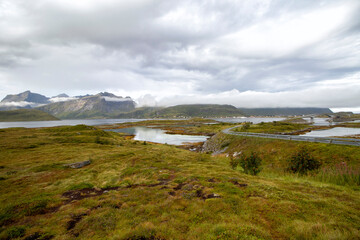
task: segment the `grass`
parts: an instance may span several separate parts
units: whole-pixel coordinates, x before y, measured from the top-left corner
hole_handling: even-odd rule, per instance
[[[0,122],[4,122],[23,121],[44,121],[55,120],[59,120],[59,119],[45,112],[35,109],[17,109],[19,110],[0,111]]]
[[[259,176],[246,175],[239,169],[230,169],[228,157],[192,152],[168,145],[138,142],[111,132],[104,132],[94,127],[74,126],[36,129],[14,128],[0,131],[0,177],[6,178],[0,184],[0,239],[15,239],[40,236],[55,239],[356,239],[360,237],[360,199],[359,188],[354,186],[341,186],[331,183],[325,183],[309,176],[303,177],[291,174],[282,174],[275,169],[282,164],[285,157],[297,147],[297,143],[274,140],[231,137],[227,145],[230,151],[259,151],[264,163],[264,169]],[[334,166],[344,160],[351,167],[358,166],[359,150],[355,147],[319,145],[310,143],[312,153],[323,160],[326,166]],[[90,159],[92,164],[79,169],[64,168],[59,166]],[[97,136],[111,145],[96,143]]]
[[[259,124],[252,124],[246,123],[241,127],[234,129],[234,131],[247,132],[258,133],[279,134],[287,133],[287,134],[305,130],[309,129],[310,125],[308,124],[303,124],[287,122],[275,121],[273,122],[263,122]]]
[[[310,155],[320,162],[322,167],[319,172],[313,172],[305,178],[342,185],[346,185],[359,186],[360,164],[358,160],[360,157],[360,148],[355,146],[346,146],[318,143],[311,143],[261,138],[257,138],[233,136],[222,134],[218,134],[207,143],[211,146],[212,151],[216,151],[220,149],[224,148],[223,143],[226,143],[227,148],[226,153],[232,154],[234,153],[249,154],[253,151],[257,152],[263,160],[264,171],[260,174],[271,172],[278,176],[282,175],[289,166],[289,161],[292,155],[305,146],[309,151]]]

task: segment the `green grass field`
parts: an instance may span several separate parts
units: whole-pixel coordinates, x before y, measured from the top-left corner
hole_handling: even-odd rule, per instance
[[[17,128],[0,130],[0,239],[200,239],[360,239],[360,186],[328,182],[311,176],[299,176],[283,172],[283,165],[288,155],[298,147],[296,142],[223,136],[219,146],[228,146],[228,152],[241,151],[258,151],[263,159],[263,170],[259,176],[246,175],[239,169],[232,170],[227,157],[187,151],[174,146],[140,142],[129,139],[122,135],[83,125],[77,126],[34,129]],[[351,167],[358,167],[359,147],[340,147],[317,144],[310,144],[311,152],[323,162],[324,166],[332,167],[344,161]],[[91,164],[79,169],[68,168],[63,165],[91,159]],[[218,132],[222,127],[214,125],[213,133]],[[210,133],[211,124],[203,127]]]
[[[35,109],[16,109],[18,110],[0,111],[0,122],[4,122],[23,121],[44,121],[59,120],[59,119],[45,112]]]

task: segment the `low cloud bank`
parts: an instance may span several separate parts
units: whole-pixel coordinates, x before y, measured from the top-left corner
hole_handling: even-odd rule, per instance
[[[357,78],[341,79],[342,80],[324,81],[319,83],[306,89],[289,91],[273,92],[249,91],[240,92],[239,90],[235,89],[212,94],[198,94],[178,95],[162,97],[157,97],[148,94],[137,99],[139,106],[170,106],[182,104],[230,104],[239,107],[247,108],[278,107],[325,107],[337,109],[346,108],[351,109],[360,108],[360,103],[354,100],[360,96],[360,83]]]
[[[48,100],[52,102],[52,103],[61,102],[74,100],[78,99],[75,97],[55,97]]]
[[[11,107],[18,108],[30,107],[29,106],[32,108],[42,106],[46,104],[41,104],[37,103],[24,101],[19,101],[21,102],[0,102],[0,108],[4,107],[7,108]]]

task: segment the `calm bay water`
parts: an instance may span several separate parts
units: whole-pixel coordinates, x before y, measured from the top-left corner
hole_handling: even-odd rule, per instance
[[[351,128],[339,127],[335,127],[335,128],[324,130],[322,130],[312,131],[305,134],[299,136],[321,137],[343,136],[344,136],[360,134],[360,128]]]
[[[251,122],[255,124],[263,122],[267,122],[280,121],[285,119],[287,118],[282,118],[260,117],[242,117],[237,118],[214,118],[213,120],[219,121],[220,122],[237,123],[247,122]]]
[[[78,119],[74,120],[70,120],[48,121],[35,121],[13,122],[0,122],[0,128],[20,127],[31,128],[45,127],[66,126],[64,125],[72,126],[82,124],[93,126],[98,125],[102,125],[119,123],[130,122],[136,122],[145,120],[147,119]]]
[[[163,130],[144,127],[129,127],[131,128],[115,129],[110,129],[105,131],[121,132],[126,133],[133,135],[135,135],[134,140],[142,141],[146,141],[160,143],[165,144],[165,143],[173,145],[182,145],[185,143],[191,143],[202,142],[206,141],[209,137],[205,136],[193,135],[168,134]]]
[[[13,122],[0,122],[0,128],[22,127],[29,128],[48,127],[63,126],[67,125],[72,126],[80,124],[90,125],[91,126],[111,124],[129,122],[135,122],[147,120],[152,120],[150,119],[78,119],[74,120],[70,120],[48,121],[35,121]],[[250,122],[256,123],[265,122],[280,121],[286,118],[217,118],[216,120],[222,122],[229,122],[233,123]],[[172,119],[175,120],[185,120],[183,119]],[[157,119],[160,120],[162,119]]]

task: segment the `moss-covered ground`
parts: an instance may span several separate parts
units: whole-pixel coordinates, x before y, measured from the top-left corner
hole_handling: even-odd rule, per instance
[[[291,142],[224,136],[230,151],[247,151],[251,148],[260,152],[264,159],[263,174],[259,176],[246,175],[239,169],[232,170],[227,157],[187,151],[173,146],[134,141],[116,133],[105,132],[97,128],[81,125],[77,126],[34,129],[17,128],[0,130],[0,239],[360,239],[360,195],[358,186],[343,186],[298,176],[275,174],[274,168],[282,168],[280,156],[284,159],[297,143]],[[329,166],[345,159],[354,166],[358,166],[359,149],[354,147],[329,148],[325,145],[313,144],[313,151]],[[63,165],[91,159],[91,164],[79,169],[68,168]],[[204,129],[211,128],[208,124]]]

